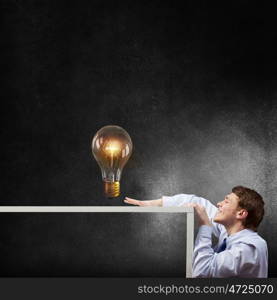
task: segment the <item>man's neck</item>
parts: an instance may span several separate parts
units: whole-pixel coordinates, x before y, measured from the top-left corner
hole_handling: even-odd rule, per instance
[[[227,230],[228,236],[229,236],[238,232],[245,229],[245,228],[242,224],[238,223],[239,224],[234,224],[230,226],[225,226],[226,230]]]

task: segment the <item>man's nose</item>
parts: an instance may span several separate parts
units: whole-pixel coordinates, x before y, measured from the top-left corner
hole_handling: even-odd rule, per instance
[[[219,208],[222,204],[222,200],[221,202],[218,202],[217,205]]]

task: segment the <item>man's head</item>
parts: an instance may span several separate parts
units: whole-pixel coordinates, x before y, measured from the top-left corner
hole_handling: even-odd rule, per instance
[[[232,193],[225,196],[225,199],[217,204],[218,208],[218,211],[214,219],[214,221],[224,225],[228,227],[233,225],[237,223],[241,223],[244,228],[248,228],[256,231],[259,225],[262,220],[264,213],[264,202],[261,196],[255,191],[251,189],[241,186],[237,186],[232,189]]]

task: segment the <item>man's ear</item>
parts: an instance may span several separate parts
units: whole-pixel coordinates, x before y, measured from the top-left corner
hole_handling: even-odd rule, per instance
[[[237,214],[237,218],[243,220],[244,218],[245,220],[248,215],[248,211],[246,209],[242,209],[238,211]]]

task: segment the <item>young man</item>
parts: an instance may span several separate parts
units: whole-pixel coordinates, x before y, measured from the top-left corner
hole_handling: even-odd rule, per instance
[[[170,197],[164,196],[160,199],[155,200],[141,201],[126,197],[124,202],[130,204],[142,206],[181,206],[186,205],[193,206],[198,217],[200,228],[195,243],[193,262],[193,277],[246,277],[250,278],[259,277],[266,278],[268,273],[268,253],[266,241],[259,236],[256,231],[264,215],[264,202],[261,196],[254,190],[241,186],[237,186],[232,189],[232,193],[228,194],[223,201],[217,203],[218,209],[209,201],[201,197],[189,194],[180,194]],[[212,232],[218,239],[218,245],[212,249]]]

